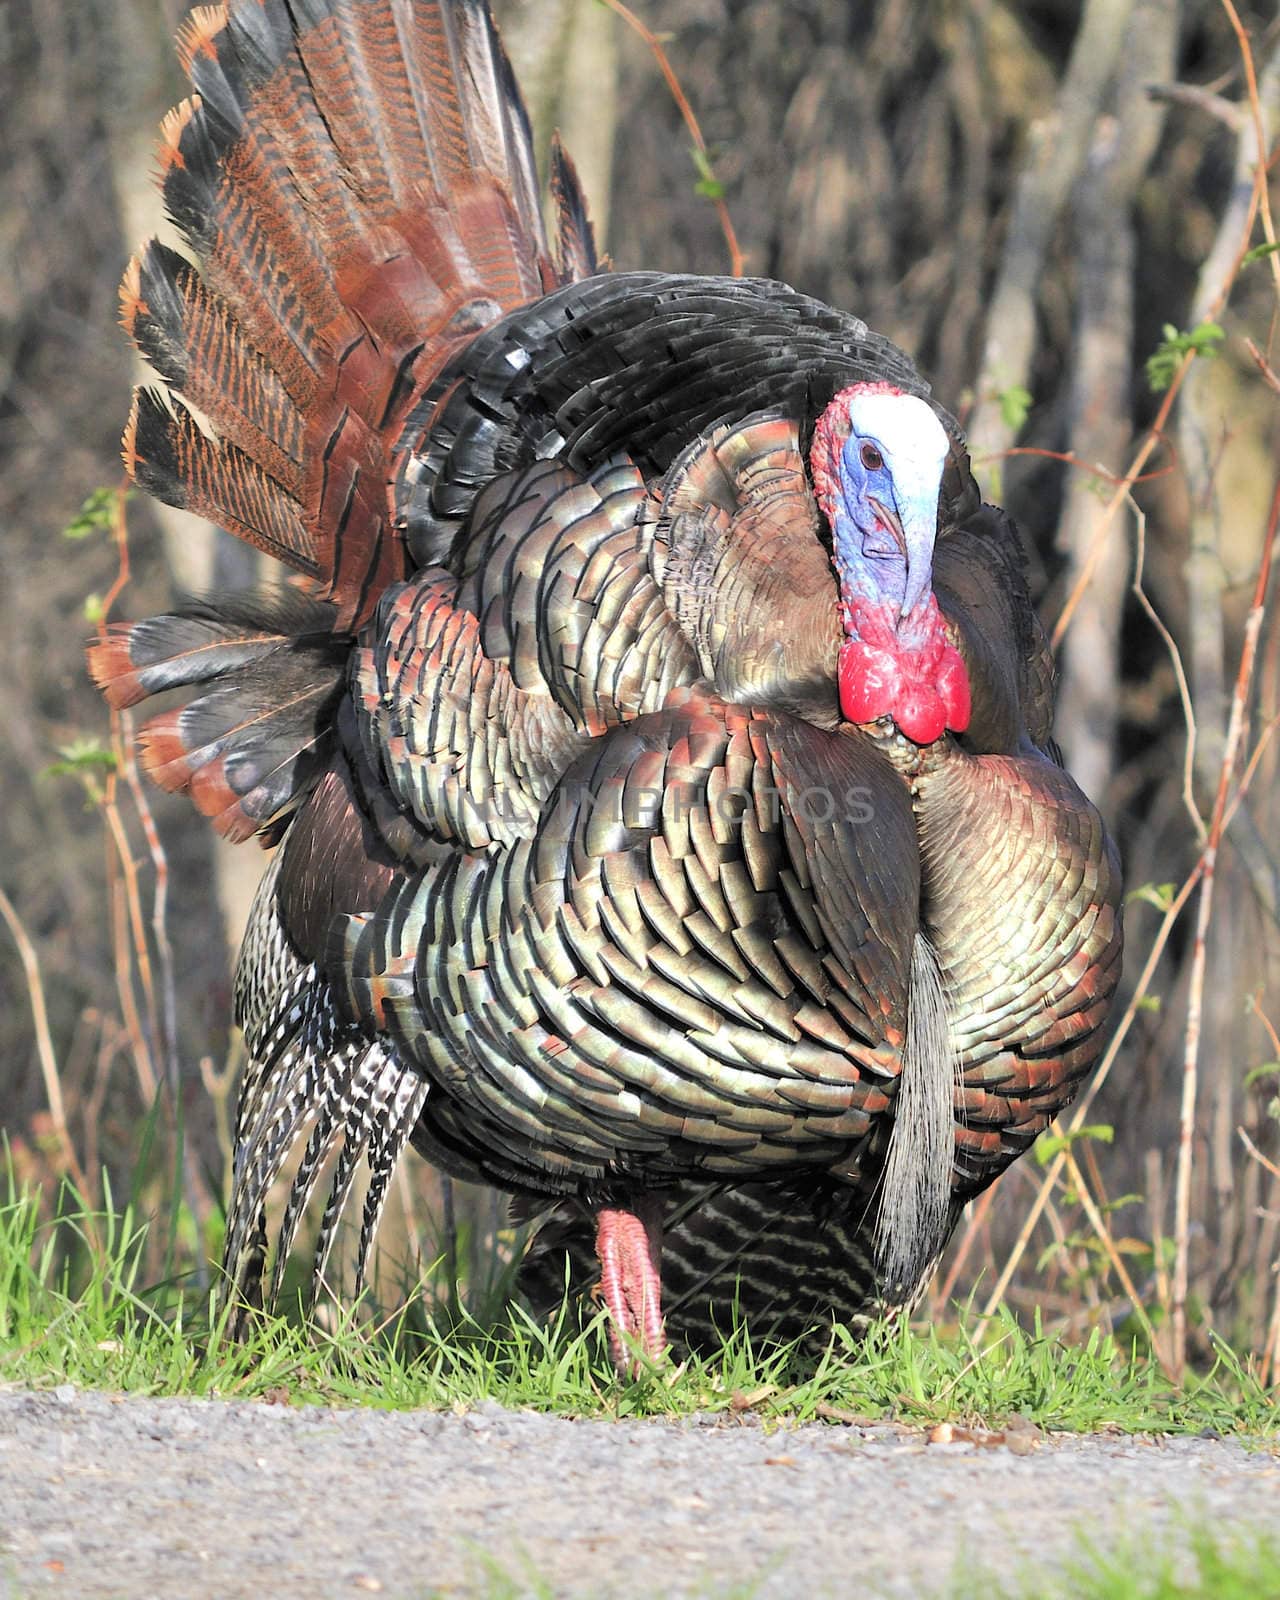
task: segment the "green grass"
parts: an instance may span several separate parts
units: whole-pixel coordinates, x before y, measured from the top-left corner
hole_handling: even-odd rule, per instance
[[[1280,1538],[1268,1531],[1216,1535],[1203,1527],[1187,1527],[1184,1540],[1164,1540],[1158,1549],[1148,1539],[1128,1541],[1103,1552],[1082,1534],[1078,1552],[1050,1572],[1018,1571],[1012,1578],[990,1571],[958,1573],[937,1600],[1086,1600],[1276,1600],[1280,1595]]]
[[[57,1221],[42,1223],[36,1198],[10,1190],[0,1207],[0,1381],[45,1387],[63,1384],[156,1395],[287,1398],[292,1403],[356,1404],[387,1408],[468,1406],[486,1400],[575,1416],[646,1417],[753,1408],[767,1420],[890,1419],[919,1424],[943,1420],[994,1424],[1020,1413],[1047,1429],[1217,1433],[1259,1436],[1280,1429],[1280,1395],[1268,1393],[1224,1346],[1212,1370],[1175,1391],[1154,1365],[1098,1333],[1073,1347],[1005,1317],[995,1320],[980,1346],[961,1324],[956,1332],[881,1327],[862,1340],[836,1327],[821,1358],[803,1363],[791,1351],[755,1348],[746,1330],[733,1330],[715,1356],[652,1369],[630,1383],[613,1378],[599,1315],[584,1327],[566,1313],[544,1327],[516,1308],[488,1324],[464,1315],[443,1325],[418,1300],[379,1324],[363,1309],[334,1314],[319,1328],[267,1318],[243,1346],[220,1340],[208,1297],[174,1279],[155,1285],[142,1281],[146,1228],[128,1207],[90,1215],[67,1194]]]
[[[1163,1540],[1158,1549],[1147,1535],[1104,1550],[1086,1534],[1078,1534],[1075,1552],[1051,1567],[1019,1563],[1012,1574],[961,1557],[950,1580],[940,1589],[921,1589],[920,1600],[1276,1600],[1280,1595],[1280,1538],[1269,1532],[1215,1534],[1199,1526],[1183,1526],[1182,1537]],[[556,1589],[528,1560],[503,1561],[478,1553],[475,1576],[467,1591],[472,1600],[554,1600]],[[752,1600],[771,1574],[766,1572],[753,1579],[726,1584],[710,1580],[693,1592],[702,1600]],[[862,1575],[857,1588],[870,1600],[889,1592],[871,1576]],[[415,1600],[444,1600],[443,1591],[429,1590]],[[836,1585],[826,1593],[840,1593]]]

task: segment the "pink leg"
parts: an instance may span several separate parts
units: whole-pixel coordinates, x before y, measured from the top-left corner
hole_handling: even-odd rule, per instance
[[[611,1319],[609,1333],[614,1363],[621,1375],[636,1375],[641,1368],[626,1346],[626,1337],[639,1342],[643,1354],[656,1360],[666,1348],[661,1302],[662,1205],[656,1197],[645,1196],[633,1211],[609,1207],[600,1209],[597,1216],[597,1250],[601,1266],[601,1292]]]

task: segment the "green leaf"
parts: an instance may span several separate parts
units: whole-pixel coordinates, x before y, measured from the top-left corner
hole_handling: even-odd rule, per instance
[[[101,744],[97,739],[85,736],[59,748],[60,760],[43,769],[42,776],[82,775],[116,771],[117,759],[115,753]]]
[[[1224,330],[1217,323],[1205,321],[1188,331],[1181,332],[1171,324],[1164,324],[1162,342],[1146,363],[1146,375],[1152,392],[1162,392],[1169,387],[1183,359],[1188,353],[1198,356],[1210,357],[1218,353],[1217,346],[1225,337]]]
[[[98,488],[91,492],[84,501],[78,514],[63,530],[63,538],[79,541],[110,529],[114,518],[117,491],[109,488]]]
[[[698,176],[694,186],[696,193],[713,201],[723,199],[725,192],[724,184],[716,177],[709,152],[695,146],[690,149],[691,158]]]
[[[1032,399],[1030,392],[1022,386],[1014,385],[1000,391],[997,396],[1003,423],[1012,433],[1017,433],[1026,421]]]
[[[1135,888],[1126,895],[1126,902],[1141,901],[1152,905],[1163,914],[1168,912],[1176,895],[1176,885],[1170,882],[1157,885],[1148,883]]]
[[[83,614],[86,621],[95,624],[101,621],[105,614],[103,597],[95,592],[86,596],[83,605]]]
[[[1250,249],[1243,257],[1241,261],[1242,268],[1280,251],[1280,242],[1266,242]]]
[[[1070,1149],[1078,1140],[1095,1139],[1099,1142],[1109,1144],[1114,1141],[1114,1129],[1110,1124],[1083,1125],[1078,1129],[1056,1134],[1044,1133],[1040,1137],[1032,1149],[1038,1164],[1042,1167],[1047,1166],[1060,1152]]]
[[[1268,1078],[1280,1078],[1280,1062],[1274,1061],[1268,1061],[1249,1070],[1245,1075],[1243,1082],[1244,1087],[1248,1088],[1259,1082]]]
[[[1136,1010],[1154,1013],[1159,1013],[1162,1005],[1162,997],[1157,994],[1146,994],[1136,1001]]]

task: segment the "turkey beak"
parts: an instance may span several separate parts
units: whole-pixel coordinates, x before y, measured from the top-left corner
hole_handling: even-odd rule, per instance
[[[899,617],[904,619],[929,592],[931,587],[932,553],[936,532],[937,512],[936,503],[925,499],[915,501],[903,496],[905,516],[896,505],[889,505],[875,497],[870,497],[870,502],[883,529],[891,535],[901,553],[905,569],[904,588]]]
[[[932,555],[936,537],[938,514],[938,495],[935,487],[917,496],[900,495],[893,525],[895,536],[900,541],[906,565],[906,579],[900,614],[901,619],[906,617],[931,593]]]

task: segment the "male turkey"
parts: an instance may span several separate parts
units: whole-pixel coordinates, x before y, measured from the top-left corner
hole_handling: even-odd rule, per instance
[[[902,353],[859,321],[776,282],[599,270],[573,166],[552,151],[557,246],[545,234],[526,117],[484,0],[232,0],[194,12],[179,40],[195,93],[165,120],[161,150],[164,197],[194,260],[153,241],[124,276],[123,323],[165,387],[139,391],[123,444],[129,474],[158,499],[199,512],[281,561],[295,576],[273,596],[223,597],[109,631],[89,652],[93,676],[116,707],[180,686],[199,692],[142,728],[143,762],[162,786],[186,792],[224,835],[276,846],[243,940],[235,997],[250,1059],[240,1097],[225,1269],[238,1292],[256,1298],[267,1254],[264,1202],[291,1151],[306,1142],[274,1247],[276,1289],[302,1213],[331,1162],[316,1282],[363,1155],[371,1173],[359,1249],[361,1273],[392,1173],[408,1140],[448,1172],[506,1187],[532,1212],[554,1208],[529,1278],[563,1282],[563,1243],[593,1228],[616,1357],[665,1345],[659,1274],[666,1219],[677,1335],[700,1337],[741,1292],[744,1314],[775,1325],[826,1311],[852,1317],[912,1300],[960,1213],[1068,1102],[1094,1060],[1120,966],[1119,871],[1102,823],[1051,752],[1052,663],[1025,589],[1015,528],[978,496],[958,429]]]

